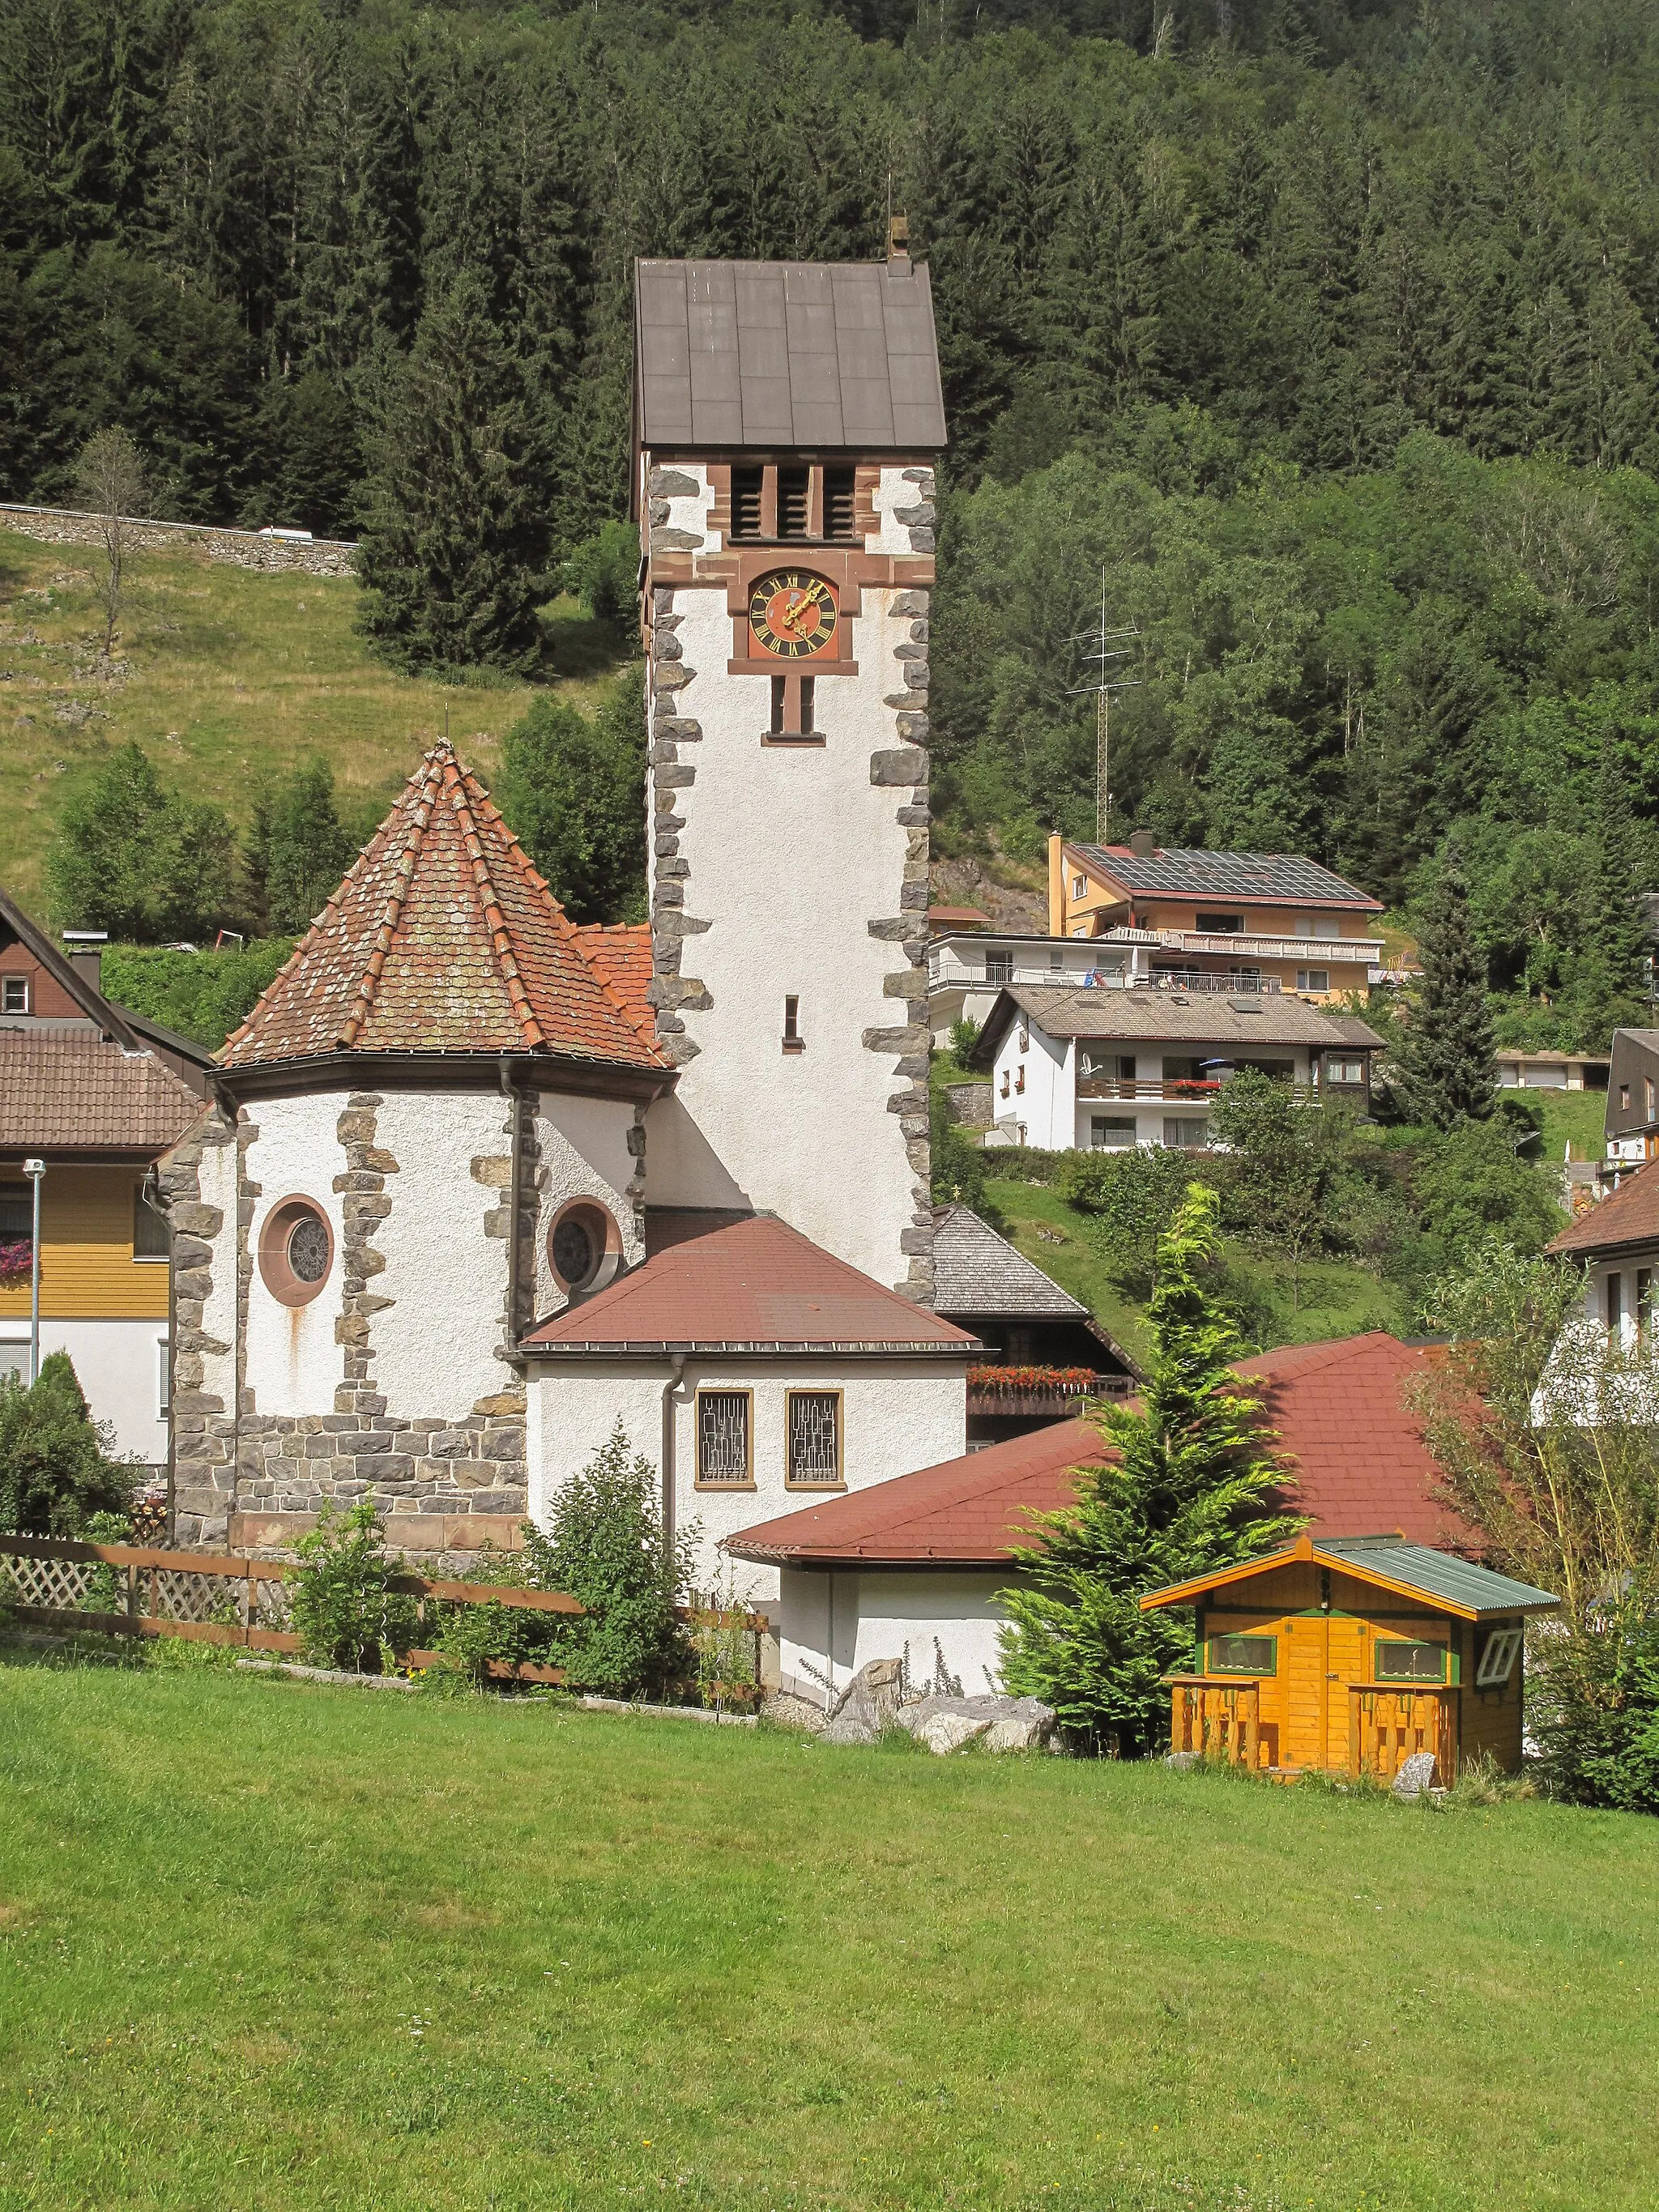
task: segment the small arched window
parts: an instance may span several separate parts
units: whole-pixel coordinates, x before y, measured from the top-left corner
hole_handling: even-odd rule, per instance
[[[556,1213],[547,1232],[547,1259],[556,1285],[570,1297],[603,1289],[615,1276],[622,1264],[623,1247],[620,1228],[608,1209],[594,1199],[584,1197],[568,1200]]]
[[[259,1237],[258,1261],[261,1276],[271,1295],[281,1304],[295,1308],[310,1303],[321,1292],[331,1272],[334,1253],[334,1236],[326,1214],[313,1200],[297,1195],[282,1200],[267,1213]]]

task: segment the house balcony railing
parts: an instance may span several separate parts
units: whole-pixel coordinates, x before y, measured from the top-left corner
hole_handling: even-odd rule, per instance
[[[1297,962],[1304,965],[1346,963],[1372,964],[1382,961],[1383,940],[1362,939],[1257,936],[1236,933],[1161,929],[1151,933],[1157,943],[1172,949],[1230,957],[1261,957]],[[1148,933],[1133,933],[1133,941],[1144,941]],[[1101,941],[1109,943],[1116,933],[1109,932]]]
[[[971,1416],[1061,1416],[1079,1411],[1083,1401],[1091,1398],[1121,1398],[1128,1394],[1128,1377],[1117,1374],[1105,1374],[1085,1369],[990,1363],[970,1366],[968,1371],[967,1412]]]

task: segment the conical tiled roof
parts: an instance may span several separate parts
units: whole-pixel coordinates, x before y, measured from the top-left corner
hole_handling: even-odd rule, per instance
[[[433,747],[332,897],[242,1026],[229,1037],[221,1059],[229,1067],[258,1065],[343,1051],[479,1054],[535,1051],[635,1068],[660,1069],[665,1063],[639,1020],[639,1009],[614,984],[614,963],[589,958],[582,939],[479,784],[445,739]]]

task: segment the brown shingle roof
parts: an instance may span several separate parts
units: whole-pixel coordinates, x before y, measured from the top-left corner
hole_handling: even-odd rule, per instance
[[[568,920],[478,782],[444,740],[434,746],[288,963],[224,1048],[222,1062],[232,1068],[340,1051],[447,1053],[550,1052],[569,1058],[654,1070],[665,1065],[629,1007],[584,949],[583,934]]]
[[[155,1157],[176,1141],[201,1111],[201,1101],[150,1052],[134,1053],[89,1030],[19,1028],[0,1029],[0,1152],[106,1152],[129,1157]]]
[[[1551,1254],[1589,1257],[1602,1252],[1659,1244],[1659,1164],[1654,1160],[1621,1181],[1618,1188],[1562,1231],[1546,1249]]]
[[[1382,1037],[1354,1017],[1334,1018],[1291,994],[1242,994],[1236,999],[1220,993],[1143,988],[1013,985],[994,1004],[970,1059],[970,1065],[989,1065],[990,1055],[1014,1007],[1022,1009],[1052,1037],[1118,1038],[1250,1047],[1304,1043],[1324,1049],[1346,1044],[1367,1049],[1380,1048]]]
[[[800,1347],[969,1354],[977,1340],[834,1257],[781,1220],[769,1216],[665,1209],[647,1214],[647,1259],[604,1290],[570,1308],[529,1335],[526,1345],[553,1352],[642,1350],[776,1350]]]

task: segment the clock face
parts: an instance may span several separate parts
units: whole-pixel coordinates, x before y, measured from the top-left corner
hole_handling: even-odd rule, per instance
[[[759,650],[769,655],[794,659],[821,654],[833,644],[838,617],[835,589],[823,579],[802,571],[778,570],[759,578],[752,586],[749,609],[750,626]]]

